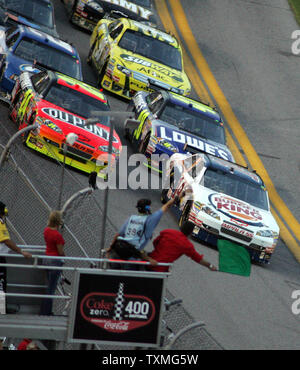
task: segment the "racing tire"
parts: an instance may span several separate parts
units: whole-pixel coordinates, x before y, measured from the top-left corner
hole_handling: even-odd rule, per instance
[[[95,43],[90,47],[89,51],[86,61],[89,66],[93,65],[92,64],[92,55],[94,50],[95,44]]]
[[[169,199],[167,195],[168,191],[169,191],[170,187],[169,187],[162,189],[162,190],[160,199],[162,204],[168,203]],[[173,170],[170,174],[170,183],[168,185],[172,186],[174,181],[174,173]]]
[[[140,153],[145,155],[146,151],[147,148],[149,143],[151,134],[149,132],[140,144],[139,147],[139,151]]]
[[[74,24],[72,20],[75,8],[76,8],[77,4],[77,0],[75,0],[72,8],[69,15],[68,14],[68,19],[71,24]]]
[[[24,135],[21,136],[21,140],[23,145],[27,147],[27,146],[26,142],[28,137],[30,133],[31,132],[25,132]]]
[[[100,90],[102,87],[102,81],[104,77],[106,71],[107,63],[105,63],[100,72],[98,76],[97,85],[97,86]]]
[[[188,200],[185,205],[179,220],[178,224],[180,229],[181,229],[182,225],[183,226],[185,222],[189,221],[189,215],[192,205],[192,201],[190,200]]]
[[[0,82],[2,80],[5,70],[5,63],[3,63],[0,68]]]

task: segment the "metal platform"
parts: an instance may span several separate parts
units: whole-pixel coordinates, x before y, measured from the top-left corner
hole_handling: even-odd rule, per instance
[[[39,339],[52,340],[64,342],[67,340],[67,336],[68,318],[63,316],[44,316],[20,314],[7,314],[5,315],[0,315],[0,337],[23,338]]]

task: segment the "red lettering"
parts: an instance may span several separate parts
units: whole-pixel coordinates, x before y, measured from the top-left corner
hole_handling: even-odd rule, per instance
[[[114,304],[112,303],[108,303],[106,302],[102,299],[100,302],[92,298],[91,298],[87,300],[86,304],[88,308],[93,309],[99,309],[110,310],[112,309]]]

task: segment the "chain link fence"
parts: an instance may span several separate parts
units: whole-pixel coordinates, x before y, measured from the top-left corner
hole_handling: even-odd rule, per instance
[[[67,205],[64,215],[64,222],[63,235],[66,242],[65,252],[69,257],[80,257],[99,258],[102,246],[100,245],[101,237],[105,231],[104,247],[108,247],[117,229],[111,220],[107,217],[105,227],[103,231],[103,209],[104,195],[100,190],[88,190],[88,176],[70,170],[57,161],[41,156],[22,145],[22,141],[19,137],[10,149],[9,154],[0,169],[0,181],[1,195],[0,200],[6,204],[9,210],[9,226],[12,237],[17,244],[44,245],[43,230],[47,223],[49,212],[53,209],[57,209],[59,198],[59,191],[63,170],[64,172],[64,187],[61,195],[62,205]],[[184,340],[186,346],[190,349],[222,349],[220,345],[210,336],[206,329],[200,328],[189,334]],[[174,310],[172,314],[168,313],[166,320],[175,333],[183,327],[194,321],[182,306]],[[16,130],[12,125],[4,126],[2,121],[0,140],[0,156],[8,140]],[[60,314],[63,309],[64,303],[55,303],[54,310]],[[126,348],[99,347],[95,345],[94,349],[124,349]],[[75,349],[73,345],[66,345],[64,349]],[[79,267],[87,267],[87,261],[81,263]],[[71,288],[66,286],[66,292],[70,293]],[[182,342],[177,349],[185,347]],[[171,296],[170,292],[166,293]]]

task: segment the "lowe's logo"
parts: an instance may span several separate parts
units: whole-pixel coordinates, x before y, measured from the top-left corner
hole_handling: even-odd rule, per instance
[[[225,151],[214,145],[205,142],[197,138],[177,131],[173,131],[168,135],[165,127],[159,127],[160,133],[158,136],[171,142],[186,144],[194,148],[212,155],[231,161],[232,159],[230,153]]]

